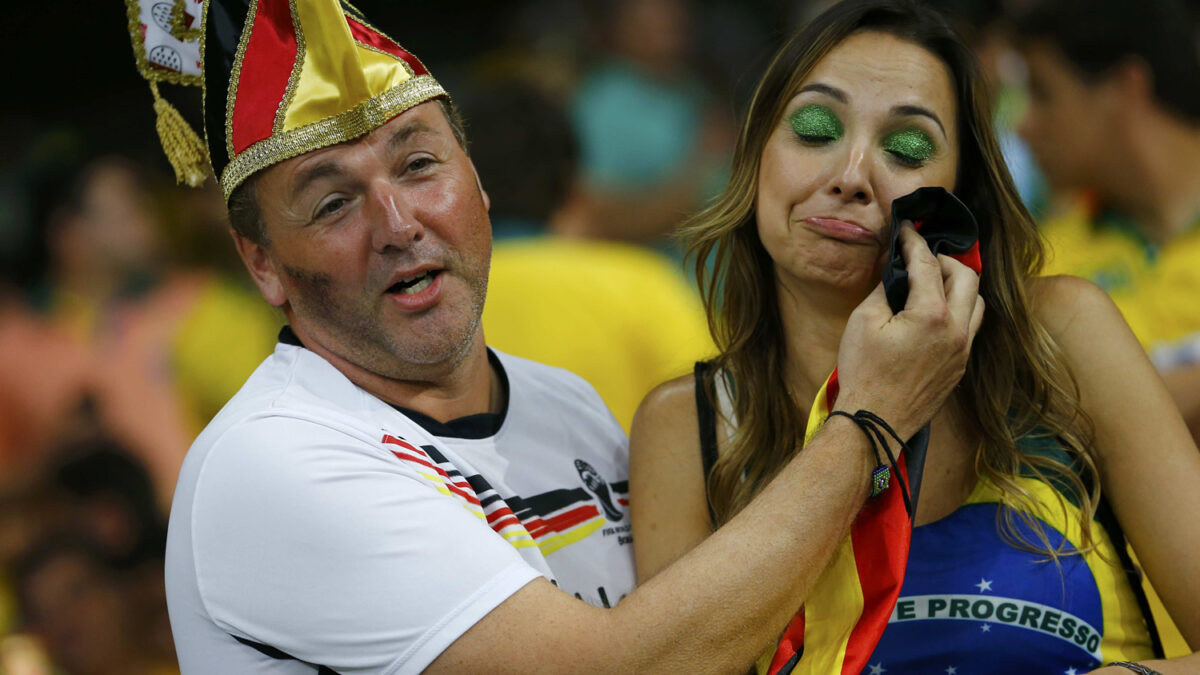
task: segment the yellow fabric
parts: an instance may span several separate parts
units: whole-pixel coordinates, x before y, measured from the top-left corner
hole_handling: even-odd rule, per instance
[[[714,351],[700,300],[675,266],[658,254],[631,245],[546,237],[498,242],[494,249],[488,295],[482,321],[488,344],[504,352],[571,370],[593,385],[627,432],[640,399],[661,382],[688,373],[696,360],[711,357]]]
[[[1092,530],[1096,546],[1083,557],[1098,587],[1102,589],[1100,595],[1103,620],[1103,636],[1100,649],[1104,662],[1127,660],[1134,661],[1153,658],[1149,635],[1145,627],[1137,602],[1124,571],[1120,569],[1116,550],[1106,531],[1095,523]],[[1035,503],[1032,513],[1045,524],[1057,530],[1077,549],[1083,548],[1079,509],[1061,497],[1053,487],[1042,481],[1029,477],[1017,477],[1017,482],[1033,496]],[[964,505],[1002,502],[1002,494],[998,487],[981,476]]]
[[[1200,227],[1195,228],[1160,247],[1150,245],[1136,234],[1131,226],[1115,220],[1096,223],[1085,207],[1081,206],[1042,225],[1042,232],[1050,250],[1044,273],[1080,276],[1095,282],[1107,291],[1144,347],[1149,350],[1200,331],[1200,246]]]
[[[832,559],[816,583],[805,604],[805,619],[804,642],[817,648],[807,650],[794,671],[796,675],[821,675],[841,672],[849,639],[864,608],[864,602],[851,535],[847,534],[838,547]],[[828,380],[818,391],[806,425],[805,444],[811,441],[827,419],[829,412],[827,390]],[[823,607],[825,611],[818,614],[809,611],[809,607]],[[838,649],[823,649],[819,647],[837,645]],[[840,622],[827,620],[831,618],[852,620]],[[829,608],[837,608],[837,612],[830,612]]]
[[[362,47],[355,42],[338,2],[298,2],[296,6],[296,13],[305,42],[304,60],[294,96],[283,120],[282,130],[289,130],[339,114],[412,78],[414,74],[403,61],[390,55]]]
[[[172,366],[176,388],[185,406],[190,426],[198,433],[238,390],[253,371],[273,351],[283,317],[253,292],[216,278],[207,281],[175,335],[172,354]]]
[[[1081,205],[1041,226],[1049,251],[1045,274],[1066,274],[1087,278],[1106,290],[1143,346],[1149,351],[1200,332],[1200,227],[1195,227],[1161,247],[1149,246],[1128,227],[1098,225],[1087,207]],[[1152,586],[1144,582],[1166,655],[1170,657],[1192,653]]]

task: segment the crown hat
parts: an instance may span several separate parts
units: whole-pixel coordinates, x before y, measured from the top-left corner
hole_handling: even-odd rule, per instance
[[[369,23],[357,8],[336,0],[126,0],[131,35],[140,72],[150,81],[155,100],[160,138],[181,182],[197,185],[204,181],[204,160],[210,163],[227,201],[237,187],[258,171],[304,153],[363,136],[414,106],[447,94],[417,58]],[[203,85],[205,144],[201,143],[182,118],[158,93],[157,82]]]

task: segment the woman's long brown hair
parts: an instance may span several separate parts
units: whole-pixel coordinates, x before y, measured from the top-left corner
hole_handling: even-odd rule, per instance
[[[961,143],[956,193],[979,221],[983,271],[980,290],[986,304],[985,320],[975,340],[956,402],[984,439],[975,457],[976,470],[1001,489],[1004,505],[998,516],[1001,533],[1013,545],[1058,556],[1035,517],[1035,498],[1017,479],[1033,475],[1058,485],[1081,509],[1085,551],[1092,546],[1091,521],[1100,498],[1090,423],[1080,405],[1077,385],[1059,348],[1030,312],[1029,281],[1042,269],[1042,242],[1014,187],[993,132],[988,98],[974,56],[936,11],[906,0],[866,0],[839,3],[793,36],[776,55],[755,92],[736,146],[729,185],[709,207],[686,222],[683,228],[707,310],[710,329],[720,352],[715,364],[731,376],[736,430],[707,478],[707,493],[718,526],[740,511],[801,447],[806,420],[799,415],[811,402],[793,400],[785,378],[787,359],[772,262],[757,235],[755,201],[762,150],[789,102],[818,61],[849,35],[863,31],[888,33],[926,48],[949,68],[955,88]],[[1062,450],[1058,457],[1027,450],[1029,440],[1044,436]]]

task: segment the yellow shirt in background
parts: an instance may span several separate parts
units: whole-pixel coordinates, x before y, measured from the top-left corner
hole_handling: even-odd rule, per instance
[[[690,371],[695,361],[711,357],[715,352],[698,295],[670,260],[642,247],[627,244],[546,237],[500,241],[494,248],[487,301],[482,318],[487,343],[500,351],[570,370],[591,382],[627,433],[640,400],[655,386]]]
[[[1105,212],[1092,217],[1089,209],[1081,206],[1042,225],[1043,236],[1051,248],[1044,274],[1069,274],[1091,280],[1107,292],[1121,311],[1134,333],[1161,369],[1184,364],[1167,355],[1181,341],[1200,338],[1200,224],[1164,245],[1157,245],[1145,237],[1135,224],[1120,215]]]

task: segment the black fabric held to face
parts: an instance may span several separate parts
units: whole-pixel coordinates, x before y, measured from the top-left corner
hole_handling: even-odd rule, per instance
[[[907,220],[921,224],[918,232],[926,241],[934,255],[943,254],[951,255],[967,253],[979,240],[979,230],[976,220],[968,208],[950,192],[941,187],[923,187],[893,201],[891,219],[891,238],[888,258],[882,273],[882,280],[889,305],[894,314],[900,312],[904,307],[909,289],[908,279],[899,239],[902,221]]]
[[[889,306],[895,314],[903,309],[909,292],[908,274],[905,265],[899,239],[902,221],[907,220],[921,224],[918,232],[925,240],[935,256],[939,254],[956,255],[968,253],[978,243],[979,233],[978,224],[970,210],[950,192],[941,187],[923,187],[893,201],[891,219],[891,238],[888,258],[882,273],[882,281]],[[915,516],[921,485],[931,426],[927,423],[907,443],[907,472],[911,507],[910,518]]]

